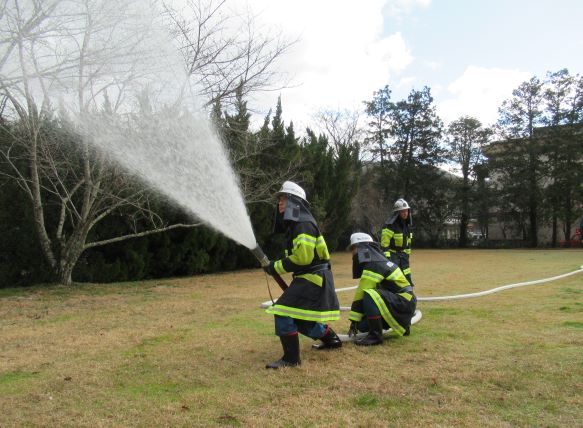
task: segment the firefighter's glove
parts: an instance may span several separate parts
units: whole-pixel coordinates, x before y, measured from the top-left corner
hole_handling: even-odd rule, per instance
[[[358,322],[356,321],[351,321],[351,323],[348,331],[348,335],[349,337],[356,336],[356,335],[358,332]]]
[[[263,267],[263,269],[268,275],[273,276],[277,273],[274,266],[275,262],[273,261],[269,261],[271,262],[267,265]]]

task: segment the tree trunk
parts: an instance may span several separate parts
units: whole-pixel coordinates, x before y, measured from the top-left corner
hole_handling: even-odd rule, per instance
[[[460,248],[466,248],[467,246],[467,229],[468,223],[469,223],[467,214],[463,213],[462,214],[460,220],[460,227],[459,232],[460,234],[458,244]]]
[[[571,230],[573,215],[573,206],[571,196],[567,195],[565,202],[565,209],[564,232],[565,240],[571,240]],[[580,232],[583,233],[583,230]]]
[[[30,131],[29,135],[30,141],[30,151],[29,168],[31,180],[31,193],[30,193],[33,212],[34,225],[38,237],[42,252],[49,264],[54,270],[57,266],[57,261],[53,252],[51,240],[47,232],[44,216],[44,210],[43,201],[41,193],[41,179],[39,173],[38,144],[38,133]],[[35,124],[31,121],[30,129],[32,129]]]
[[[529,243],[531,247],[536,248],[538,244],[538,197],[536,159],[536,154],[531,146],[529,149],[529,195]],[[529,143],[532,145],[532,137]]]
[[[72,273],[81,255],[85,249],[86,238],[89,230],[89,224],[87,223],[76,229],[68,240],[64,242],[60,252],[60,261],[55,273],[56,280],[61,284],[67,286],[72,285]]]
[[[60,267],[56,273],[56,279],[59,284],[63,285],[68,286],[72,285],[72,272],[76,263],[61,263]]]
[[[464,165],[463,172],[463,182],[461,194],[461,213],[460,222],[459,239],[458,244],[460,248],[466,248],[468,243],[467,229],[469,221],[470,212],[469,203],[470,191],[468,167]]]
[[[536,203],[530,204],[529,223],[530,246],[534,248],[538,247],[538,229],[536,208]]]

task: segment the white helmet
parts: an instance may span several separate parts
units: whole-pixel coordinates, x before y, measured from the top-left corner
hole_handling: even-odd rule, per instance
[[[306,195],[304,189],[295,183],[290,181],[285,181],[282,185],[281,189],[277,192],[277,195],[284,194],[289,194],[294,195],[298,197],[307,202]]]
[[[359,232],[355,233],[353,233],[350,238],[350,247],[352,247],[357,244],[364,242],[373,242],[373,240],[371,236],[365,233]]]
[[[408,209],[410,209],[410,207],[407,202],[403,199],[402,198],[395,201],[393,208],[393,212],[400,211]]]

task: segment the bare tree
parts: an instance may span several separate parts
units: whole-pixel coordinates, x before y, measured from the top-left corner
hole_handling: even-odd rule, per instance
[[[180,227],[192,227],[199,224],[181,224],[167,225],[151,208],[151,196],[129,176],[92,149],[73,126],[62,126],[67,120],[55,118],[52,105],[58,97],[81,116],[95,113],[101,104],[105,110],[113,111],[121,107],[130,87],[148,81],[140,66],[152,59],[142,41],[150,26],[146,17],[130,26],[123,15],[137,6],[130,1],[14,1],[4,2],[0,20],[0,91],[8,103],[2,124],[11,134],[11,143],[1,148],[1,154],[11,173],[7,173],[29,197],[34,215],[34,222],[40,245],[57,281],[70,285],[73,268],[84,250],[113,242]],[[151,228],[113,238],[88,242],[88,236],[99,222],[123,208],[136,225],[146,219]],[[70,135],[57,137],[51,133],[57,128],[70,130]],[[58,205],[58,216],[50,215],[54,205]],[[63,142],[73,140],[79,144],[74,147]],[[107,95],[108,91],[116,95],[111,102]]]
[[[231,113],[213,110],[213,118],[228,150],[231,163],[238,174],[240,188],[245,200],[248,205],[262,203],[273,204],[274,194],[284,180],[293,180],[297,173],[297,165],[280,154],[277,146],[278,142],[272,137],[272,133],[268,128],[268,124],[271,113],[265,118],[265,122],[261,131],[254,133],[250,129],[250,122],[251,114],[247,107],[247,102],[243,98],[241,86],[236,92]],[[265,161],[266,156],[272,159],[268,166]],[[274,158],[280,161],[273,162]]]
[[[274,193],[281,185],[285,180],[292,180],[298,175],[297,166],[289,162],[282,161],[281,165],[276,169],[267,169],[260,166],[259,159],[265,152],[274,146],[272,142],[256,141],[247,139],[239,146],[237,151],[233,150],[230,151],[231,159],[239,175],[241,191],[247,204],[266,203],[272,205],[274,200]]]
[[[321,110],[316,115],[316,119],[319,126],[329,139],[333,146],[336,154],[338,154],[340,147],[358,143],[364,138],[364,130],[361,126],[360,121],[360,112],[344,110],[343,111]]]
[[[236,15],[226,9],[226,0],[187,0],[185,8],[177,9],[168,2],[164,4],[165,14],[172,26],[174,35],[178,41],[186,64],[188,74],[193,77],[208,106],[219,102],[225,105],[235,101],[238,89],[243,97],[255,92],[282,89],[285,85],[272,86],[277,82],[282,83],[282,76],[275,67],[277,60],[289,50],[295,42],[284,39],[281,34],[260,33],[255,16],[248,13],[244,15]]]
[[[382,194],[378,192],[377,183],[379,179],[379,174],[378,169],[373,168],[369,165],[364,166],[359,188],[352,202],[351,212],[350,217],[354,219],[354,223],[355,231],[363,231],[373,236],[378,241],[380,241],[380,232],[387,217],[386,205],[390,202],[383,198]]]
[[[158,84],[173,58],[166,49],[176,47],[164,40],[164,31],[159,31],[162,16],[156,0],[146,3],[142,0],[7,0],[0,3],[0,96],[2,100],[2,125],[11,135],[10,143],[0,146],[0,157],[7,166],[5,176],[17,183],[29,198],[40,245],[57,281],[70,285],[73,269],[83,251],[94,247],[176,228],[195,227],[201,224],[167,224],[155,210],[152,200],[157,198],[132,176],[108,160],[103,153],[93,149],[79,124],[84,123],[83,118],[103,114],[117,117],[135,110],[137,93],[146,86],[162,95],[166,90]],[[166,6],[164,10],[175,26],[176,34],[181,40],[188,73],[196,83],[207,106],[231,99],[239,89],[243,94],[266,89],[275,76],[274,63],[292,45],[279,40],[271,41],[269,35],[257,36],[252,19],[246,21],[245,30],[228,37],[226,29],[229,18],[219,13],[225,2],[207,1],[189,2],[195,20],[180,17],[177,11]],[[130,233],[98,240],[91,232],[108,216],[122,211],[133,227]],[[259,197],[265,197],[267,189],[259,189]],[[54,129],[69,135],[54,136]],[[54,216],[54,206],[59,208]]]
[[[245,99],[257,92],[280,90],[288,86],[288,77],[277,69],[277,63],[295,44],[297,40],[288,40],[278,31],[260,28],[257,17],[249,11],[243,13],[232,10],[226,0],[190,0],[179,2],[182,6],[178,9],[171,0],[164,0],[164,17],[168,20],[171,33],[177,42],[183,58],[186,69],[205,105],[214,109],[215,119],[222,123],[223,110],[239,115],[248,113]],[[273,151],[275,142],[270,139],[251,135],[247,117],[245,126],[241,128],[241,123],[234,127],[229,125],[227,140],[232,163],[238,174],[242,192],[247,203],[272,203],[274,190],[286,179],[293,179],[296,173],[293,165],[283,161],[276,170],[258,166],[259,159],[267,153]],[[225,112],[225,121],[232,122],[228,117]],[[241,113],[242,106],[246,112]]]

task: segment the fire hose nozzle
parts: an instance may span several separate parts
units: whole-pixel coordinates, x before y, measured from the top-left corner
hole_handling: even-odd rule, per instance
[[[270,262],[269,258],[267,257],[259,246],[258,246],[250,250],[254,255],[260,263],[263,268],[269,266]],[[277,282],[281,289],[285,291],[288,287],[284,280],[283,280],[279,274],[273,273],[272,275],[276,282]]]
[[[258,246],[253,249],[251,249],[251,251],[260,263],[262,267],[267,267],[270,263],[270,261],[268,257],[267,257],[259,246]]]

